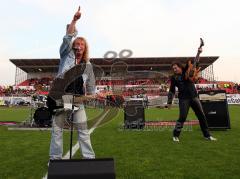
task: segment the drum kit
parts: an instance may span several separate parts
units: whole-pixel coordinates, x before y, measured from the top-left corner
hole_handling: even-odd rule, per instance
[[[31,127],[51,127],[52,121],[52,116],[50,111],[47,106],[46,101],[47,103],[47,96],[43,95],[34,94],[32,97],[31,103],[30,114],[30,123]]]

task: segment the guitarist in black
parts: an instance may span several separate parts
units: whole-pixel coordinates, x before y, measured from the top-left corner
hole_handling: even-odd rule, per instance
[[[56,78],[53,83],[54,84],[50,90],[49,95],[50,102],[55,103],[53,109],[55,108],[57,101],[61,101],[63,95],[67,92],[76,94],[81,95],[94,95],[95,91],[95,79],[92,66],[89,60],[88,55],[88,46],[86,40],[82,37],[76,37],[77,32],[75,26],[75,25],[81,16],[80,6],[67,29],[67,34],[63,37],[63,41],[60,48],[60,60],[59,69]],[[90,139],[90,135],[87,128],[87,118],[84,107],[83,103],[74,107],[74,112],[73,121],[77,128],[79,145],[83,156],[83,158],[95,158],[95,154],[92,148]],[[53,114],[52,132],[50,148],[50,160],[58,159],[62,159],[63,149],[63,133],[64,121],[68,118],[69,114],[69,110],[59,110]],[[81,65],[82,63],[84,67],[83,73],[77,73],[72,77],[66,77],[69,72],[74,68]],[[65,77],[69,83],[65,90],[65,84],[61,86],[66,81]],[[74,72],[78,72],[77,70]],[[64,88],[63,90],[60,88]]]
[[[170,110],[175,93],[175,87],[178,87],[179,109],[180,111],[179,118],[176,123],[173,133],[173,141],[175,142],[179,142],[179,137],[185,121],[187,117],[190,106],[191,107],[195,113],[199,121],[201,129],[202,132],[204,137],[208,140],[214,141],[217,139],[213,137],[212,137],[209,132],[205,114],[204,114],[202,106],[198,97],[197,91],[195,87],[194,83],[197,78],[197,77],[192,75],[194,75],[194,70],[199,71],[199,69],[190,69],[189,71],[189,68],[193,66],[191,61],[187,61],[187,63],[184,67],[181,63],[177,62],[173,62],[171,66],[174,74],[171,78],[171,82],[170,89],[168,95],[168,99],[167,106]],[[202,45],[201,45],[198,50],[198,54],[193,63],[199,62],[198,61],[199,55],[202,51]],[[195,68],[198,68],[198,65],[194,65],[197,67]]]

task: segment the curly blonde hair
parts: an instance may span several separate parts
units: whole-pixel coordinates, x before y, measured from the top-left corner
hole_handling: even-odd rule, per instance
[[[86,62],[90,61],[89,60],[89,47],[87,42],[85,38],[83,37],[78,37],[75,39],[74,40],[72,44],[74,46],[75,41],[78,40],[83,40],[85,43],[85,49],[83,53],[82,59]]]

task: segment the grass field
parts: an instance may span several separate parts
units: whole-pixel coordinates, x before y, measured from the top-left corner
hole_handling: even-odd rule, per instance
[[[122,109],[115,115],[116,111],[114,111],[113,120],[107,120],[98,128],[91,135],[92,142],[97,158],[113,157],[115,161],[115,165],[117,178],[134,178],[149,178],[153,179],[166,178],[240,178],[240,169],[239,165],[240,159],[240,122],[239,118],[240,110],[240,106],[230,106],[229,109],[231,121],[231,129],[226,131],[212,131],[211,134],[219,140],[215,142],[207,141],[202,137],[199,126],[186,127],[181,136],[180,143],[175,143],[171,141],[172,127],[148,128],[144,130],[122,130],[123,116]],[[0,178],[20,178],[24,179],[33,178],[42,178],[47,171],[47,166],[50,136],[50,131],[13,131],[7,130],[7,127],[0,127]],[[178,116],[178,108],[173,108],[172,110],[160,109],[146,109],[146,120],[152,121],[155,120],[175,120]],[[29,109],[6,109],[0,108],[0,121],[23,121],[29,114]],[[87,115],[94,124],[95,117],[102,113],[103,110],[87,109]],[[67,152],[69,145],[69,132],[64,132],[64,151]],[[196,119],[191,111],[188,119]],[[73,157],[80,158],[80,151]]]
[[[28,120],[30,118],[31,110],[29,107],[0,107],[0,121],[8,121],[21,122],[25,120]],[[34,112],[32,109],[32,113]]]

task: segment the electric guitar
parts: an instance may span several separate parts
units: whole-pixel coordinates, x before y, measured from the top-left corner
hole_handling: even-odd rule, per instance
[[[83,64],[76,65],[66,72],[65,73],[63,77],[64,78],[55,78],[51,86],[47,99],[47,105],[50,111],[53,112],[53,110],[60,108],[64,107],[63,106],[62,96],[74,93],[76,91],[73,89],[69,89],[69,87],[78,89],[78,88],[82,89],[82,93],[84,93],[84,87],[82,78],[81,78],[84,71],[86,67],[86,65],[85,63],[81,63]],[[75,87],[74,82],[74,81],[77,80],[79,81]],[[84,96],[83,94],[80,96]]]
[[[198,80],[200,69],[201,71],[201,67],[198,67],[197,64],[199,63],[200,55],[201,51],[202,53],[202,48],[204,45],[203,39],[201,37],[200,40],[200,46],[199,46],[197,54],[195,58],[194,59],[193,64],[190,59],[187,63],[188,63],[188,69],[186,71],[185,76],[185,80],[189,80],[193,82],[196,82]]]

